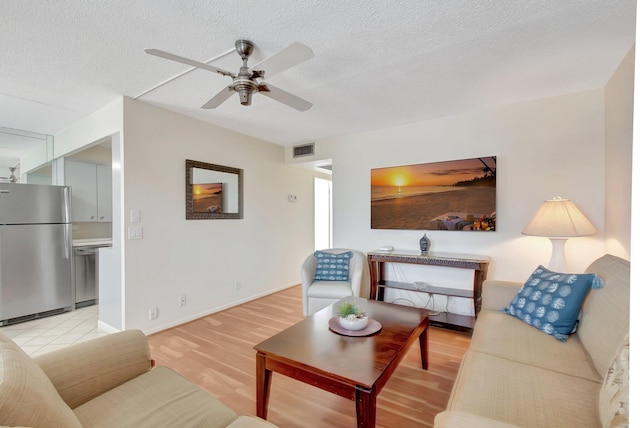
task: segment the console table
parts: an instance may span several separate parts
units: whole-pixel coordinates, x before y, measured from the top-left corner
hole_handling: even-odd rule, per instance
[[[485,280],[490,259],[484,256],[449,253],[430,252],[426,254],[408,251],[374,251],[367,254],[371,276],[370,299],[383,301],[385,288],[405,290],[473,299],[476,317],[481,308],[482,283]],[[467,290],[435,286],[425,283],[409,283],[385,280],[385,263],[399,263],[437,266],[464,269],[474,269],[474,275],[473,290]],[[452,327],[461,327],[465,329],[472,329],[475,323],[475,317],[442,312],[444,313],[430,316],[430,322]]]

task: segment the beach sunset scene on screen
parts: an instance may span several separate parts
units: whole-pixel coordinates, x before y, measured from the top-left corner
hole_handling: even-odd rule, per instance
[[[496,209],[496,181],[497,165],[495,156],[487,157],[371,169],[371,228],[378,229],[439,230],[495,231]]]

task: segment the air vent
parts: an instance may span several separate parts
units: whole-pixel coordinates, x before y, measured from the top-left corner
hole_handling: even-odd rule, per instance
[[[295,158],[314,155],[315,153],[315,143],[311,143],[309,144],[301,145],[293,147],[293,158]]]
[[[23,322],[37,319],[66,312],[70,307],[66,308],[61,308],[29,315],[14,318],[0,321],[0,326],[12,325]]]

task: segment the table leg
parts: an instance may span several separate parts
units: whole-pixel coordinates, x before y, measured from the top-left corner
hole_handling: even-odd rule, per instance
[[[376,423],[376,395],[373,390],[369,390],[356,386],[356,401],[357,427],[360,428],[374,428]]]
[[[427,321],[427,324],[422,332],[419,337],[420,348],[422,367],[424,370],[428,370],[428,335],[429,325]]]
[[[377,300],[378,292],[378,267],[377,262],[369,260],[370,276],[370,300]]]
[[[266,368],[266,355],[258,352],[256,356],[256,413],[258,417],[266,420],[267,416],[267,412],[270,390],[272,371]]]
[[[487,265],[485,264],[480,267],[480,268],[475,270],[474,279],[474,303],[475,317],[477,318],[478,314],[481,309],[482,287],[483,283],[486,278]]]
[[[377,267],[378,275],[378,280],[383,283],[386,279],[385,270],[385,262],[380,261],[382,262],[378,262],[378,269]],[[384,294],[385,294],[386,287],[378,287],[378,295],[377,300],[385,302]]]

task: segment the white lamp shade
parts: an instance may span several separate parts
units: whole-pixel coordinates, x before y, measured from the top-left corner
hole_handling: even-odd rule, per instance
[[[541,236],[553,238],[566,238],[590,235],[597,233],[596,229],[575,205],[571,200],[556,197],[550,200],[546,200],[538,210],[534,216],[521,233],[526,235]]]

